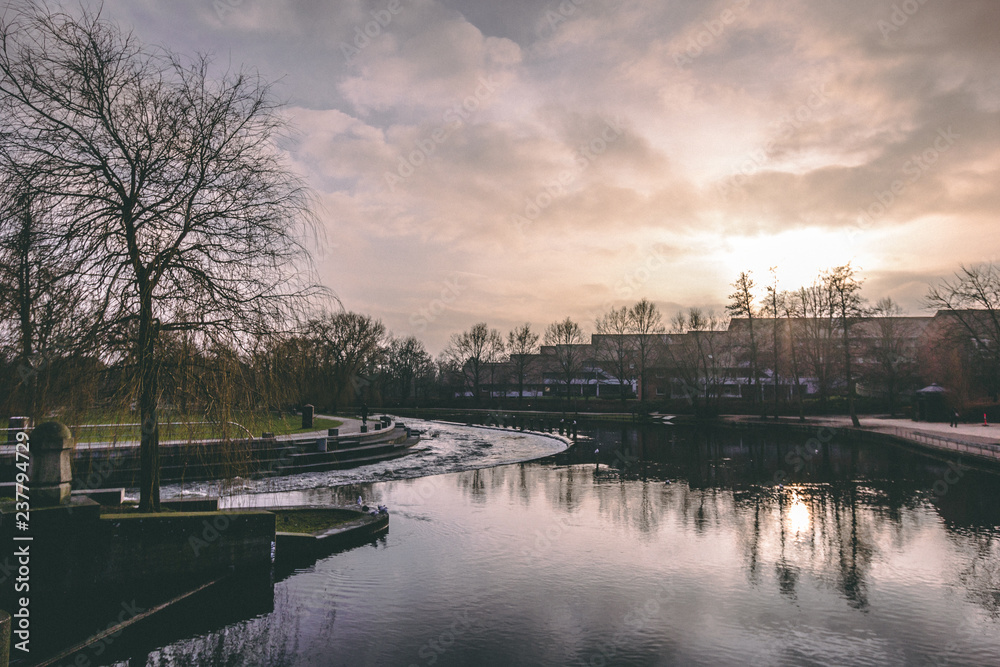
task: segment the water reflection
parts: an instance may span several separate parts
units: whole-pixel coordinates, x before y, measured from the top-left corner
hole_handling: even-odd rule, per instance
[[[326,558],[274,581],[272,608],[221,627],[207,618],[186,620],[200,629],[134,653],[149,664],[762,664],[972,664],[1000,663],[1000,532],[997,511],[1000,489],[996,476],[970,469],[942,495],[933,491],[955,461],[932,459],[899,449],[857,444],[837,436],[807,445],[804,438],[614,426],[585,433],[576,447],[541,462],[511,465],[422,479],[305,490],[232,502],[351,502],[359,495],[391,507],[390,532],[380,542]]]

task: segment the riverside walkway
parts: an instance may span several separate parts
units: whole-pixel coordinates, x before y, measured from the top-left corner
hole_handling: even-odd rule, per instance
[[[722,417],[729,422],[763,425],[773,424],[826,427],[884,434],[929,449],[966,454],[985,460],[1000,464],[1000,424],[990,425],[963,423],[953,428],[946,423],[930,422],[916,422],[909,419],[872,416],[860,416],[861,429],[855,429],[849,416],[822,416],[810,417],[803,421],[793,417],[763,420],[756,416],[733,415]]]

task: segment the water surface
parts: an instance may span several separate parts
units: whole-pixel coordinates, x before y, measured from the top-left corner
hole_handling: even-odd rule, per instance
[[[230,498],[230,506],[286,502],[352,502],[358,494],[391,507],[390,533],[373,543],[332,556],[222,600],[206,600],[160,620],[158,634],[126,633],[118,647],[137,665],[509,665],[513,664],[626,665],[1000,665],[1000,490],[996,476],[973,470],[959,459],[935,459],[894,447],[857,444],[834,432],[789,436],[615,426],[583,432],[579,445],[541,461],[376,483],[363,470],[354,484],[333,487],[288,477],[282,488]],[[463,427],[439,426],[438,440],[468,438]]]

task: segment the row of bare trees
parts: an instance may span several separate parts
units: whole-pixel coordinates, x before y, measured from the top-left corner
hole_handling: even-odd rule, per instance
[[[559,376],[568,398],[573,382],[587,381],[600,373],[618,382],[620,398],[625,399],[633,382],[641,398],[651,368],[669,369],[670,395],[680,393],[695,405],[717,403],[724,395],[748,398],[764,416],[769,409],[777,413],[783,402],[794,401],[803,415],[806,378],[821,404],[838,395],[845,397],[847,412],[857,420],[857,383],[883,396],[891,413],[897,411],[900,393],[934,377],[934,365],[917,357],[929,350],[916,348],[926,322],[913,322],[890,297],[870,304],[861,295],[863,280],[851,263],[820,272],[811,284],[789,290],[780,288],[776,268],[762,290],[749,271],[738,275],[724,315],[694,307],[673,316],[668,330],[657,307],[645,298],[632,306],[613,307],[596,318],[593,338],[586,338],[580,325],[569,318],[551,323],[540,337],[527,323],[503,335],[483,322],[453,336],[440,364],[442,382],[450,375],[462,378],[460,391],[478,398],[484,385],[494,388],[513,381],[521,398],[528,373],[544,356],[546,373]],[[1000,340],[1000,272],[992,265],[964,267],[954,278],[931,288],[926,305],[952,314],[956,322],[936,347],[962,349],[966,365],[991,393],[1000,388],[1000,354],[994,341]],[[552,349],[539,357],[538,339]],[[730,319],[739,318],[739,326],[730,326]]]

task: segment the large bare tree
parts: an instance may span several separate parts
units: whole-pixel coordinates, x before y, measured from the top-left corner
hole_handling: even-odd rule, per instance
[[[283,131],[283,117],[267,83],[248,71],[214,71],[208,56],[187,58],[143,45],[132,35],[84,7],[74,16],[26,3],[0,17],[0,114],[5,120],[0,157],[12,172],[31,168],[33,184],[42,196],[59,196],[64,204],[63,233],[84,260],[82,272],[109,331],[116,329],[128,344],[134,365],[135,393],[142,423],[140,489],[140,509],[159,510],[158,389],[157,345],[163,331],[190,329],[218,333],[234,341],[259,330],[283,326],[289,313],[318,291],[312,286],[297,223],[309,220],[307,192],[286,165],[274,142]]]

